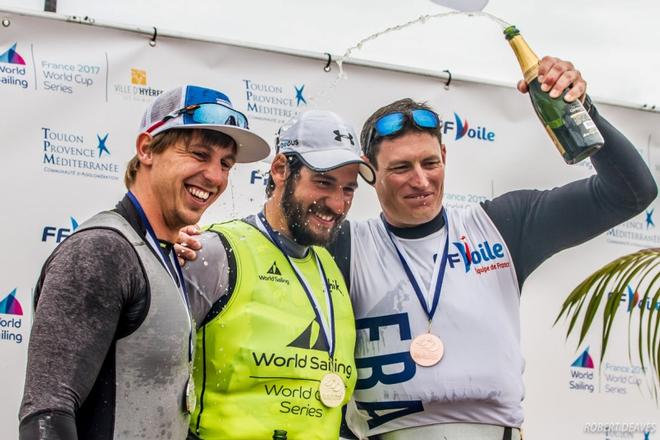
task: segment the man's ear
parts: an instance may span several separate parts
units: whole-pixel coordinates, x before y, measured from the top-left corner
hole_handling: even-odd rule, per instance
[[[375,173],[376,167],[369,159],[366,155],[362,154],[361,157],[361,159],[373,167],[374,171],[374,175],[376,178]],[[372,183],[369,184],[372,186],[374,186],[376,182],[375,181]]]
[[[276,155],[271,164],[270,171],[270,175],[277,187],[282,187],[287,177],[288,171],[287,162],[288,162],[287,158],[284,154],[280,153]]]
[[[441,155],[443,164],[447,165],[446,164],[446,148],[444,143],[442,144],[441,145]]]
[[[140,163],[146,165],[151,165],[153,161],[153,153],[151,147],[153,137],[148,133],[143,133],[139,134],[136,140],[136,155]]]

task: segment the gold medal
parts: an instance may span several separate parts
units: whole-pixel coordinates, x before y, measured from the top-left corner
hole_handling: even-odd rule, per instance
[[[345,397],[346,391],[344,383],[340,376],[334,373],[327,373],[322,377],[319,388],[320,398],[321,402],[327,407],[332,408],[340,406],[343,402]]]
[[[425,333],[414,338],[410,346],[410,353],[412,358],[417,365],[428,367],[435,365],[442,359],[444,352],[444,345],[440,338],[430,333]]]
[[[193,413],[196,407],[196,400],[194,380],[192,374],[190,374],[186,385],[185,396],[186,410],[188,414]]]

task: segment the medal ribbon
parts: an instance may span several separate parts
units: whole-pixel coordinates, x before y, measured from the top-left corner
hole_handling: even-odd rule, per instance
[[[321,280],[323,281],[323,291],[329,311],[329,321],[325,319],[320,306],[316,298],[312,293],[312,289],[304,276],[298,268],[294,261],[289,257],[280,244],[278,238],[262,212],[257,214],[257,223],[260,229],[267,234],[271,241],[285,257],[291,266],[307,297],[315,313],[317,320],[320,324],[320,329],[329,345],[329,356],[333,357],[335,346],[335,333],[334,310],[330,289],[326,275],[322,265],[316,254],[310,246],[310,250],[314,256]]]
[[[193,320],[189,301],[184,279],[180,265],[176,257],[173,252],[165,253],[161,247],[158,239],[141,205],[135,196],[129,191],[127,195],[135,208],[142,223],[146,230],[146,241],[151,248],[155,251],[161,262],[177,286],[185,305],[190,328],[189,337],[189,345],[188,350],[189,362],[192,362],[193,356],[193,343],[192,338]],[[169,258],[171,266],[166,263]],[[175,268],[175,271],[172,271],[171,267]]]
[[[441,258],[436,258],[432,277],[428,293],[433,293],[431,307],[429,308],[426,300],[421,288],[422,283],[420,277],[415,273],[413,264],[404,248],[398,244],[388,225],[383,217],[381,217],[387,233],[397,253],[404,270],[413,288],[420,303],[430,322],[431,322],[439,304],[448,256],[449,230],[446,212],[443,208],[442,213],[447,233],[443,253]]]

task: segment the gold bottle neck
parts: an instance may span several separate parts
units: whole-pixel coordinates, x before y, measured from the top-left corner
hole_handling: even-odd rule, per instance
[[[538,76],[538,67],[539,59],[537,56],[527,44],[521,35],[517,35],[508,40],[517,58],[524,76],[524,79],[528,84]]]

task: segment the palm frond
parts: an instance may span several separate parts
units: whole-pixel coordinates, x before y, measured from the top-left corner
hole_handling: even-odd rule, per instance
[[[660,248],[648,248],[619,258],[609,263],[589,276],[567,296],[555,321],[555,326],[562,318],[568,320],[567,338],[579,328],[578,347],[581,346],[592,327],[597,314],[602,308],[601,351],[600,357],[601,363],[605,357],[612,330],[621,302],[621,294],[635,286],[629,295],[635,299],[632,303],[628,302],[628,349],[629,361],[633,361],[632,347],[636,348],[638,360],[643,371],[650,371],[653,377],[652,393],[657,401],[660,381]],[[636,306],[639,310],[639,324],[634,328],[636,332],[636,345],[634,341],[632,319]]]

